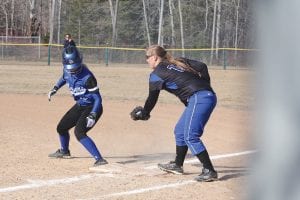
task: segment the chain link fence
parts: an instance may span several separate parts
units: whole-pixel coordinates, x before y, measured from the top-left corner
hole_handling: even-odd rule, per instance
[[[62,45],[54,45],[42,44],[39,37],[27,37],[11,38],[3,36],[0,36],[0,41],[1,61],[17,61],[44,62],[51,66],[51,62],[61,62]],[[224,69],[233,67],[237,69],[249,68],[253,68],[255,64],[255,58],[258,51],[251,49],[243,49],[221,48],[218,51],[209,49],[167,49],[174,57],[184,57],[201,60],[210,66],[214,66]],[[83,56],[85,63],[100,64],[104,64],[108,66],[113,63],[136,64],[146,64],[145,57],[145,50],[140,48],[123,48],[101,47],[90,47],[78,46],[79,49]]]

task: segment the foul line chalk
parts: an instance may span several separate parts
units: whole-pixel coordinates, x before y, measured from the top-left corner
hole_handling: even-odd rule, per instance
[[[96,177],[104,177],[102,176],[109,177],[113,177],[113,174],[109,174],[89,174],[78,176],[67,178],[62,179],[44,180],[26,180],[30,183],[17,186],[4,188],[0,188],[0,193],[17,191],[20,190],[28,189],[37,188],[45,186],[51,186],[61,184],[65,184],[77,182],[84,180],[90,179]]]
[[[254,150],[250,150],[248,151],[240,152],[236,153],[226,154],[220,155],[210,156],[211,160],[215,160],[224,158],[233,157],[244,155],[255,153],[258,152]],[[197,159],[193,159],[185,161],[185,163],[197,163],[200,161]],[[144,168],[145,169],[154,169],[158,168],[157,165],[153,165],[149,166]]]
[[[89,174],[62,179],[44,180],[28,180],[28,183],[22,185],[10,187],[2,188],[0,188],[0,193],[11,192],[20,190],[37,188],[45,186],[51,186],[59,184],[65,184],[82,181],[85,180],[98,177],[113,177],[113,173],[106,173],[104,174]],[[175,187],[191,183],[195,181],[184,181],[186,182],[181,182],[167,185],[157,186],[150,188],[146,188],[137,190],[127,191],[127,192],[111,194],[111,195],[120,196],[117,194],[121,194],[126,193],[127,195],[132,194],[140,193],[148,191],[156,190],[166,188]],[[257,152],[253,150],[249,150],[251,151],[247,151],[236,153],[227,154],[221,155],[211,156],[211,159],[214,160],[224,158],[232,157],[250,154]],[[189,160],[184,163],[192,163],[199,162],[198,160],[194,159],[193,160]],[[155,166],[150,166],[143,168],[146,169],[153,169],[157,168],[156,164]]]
[[[196,181],[194,180],[189,180],[187,181],[182,181],[174,183],[162,185],[152,186],[154,187],[143,188],[127,191],[124,192],[114,193],[102,196],[96,198],[80,199],[77,200],[93,200],[109,198],[113,197],[126,196],[136,194],[144,193],[146,192],[160,190],[168,188],[172,188],[180,186],[187,185],[192,183],[196,183]],[[213,160],[225,158],[238,156],[250,154],[257,152],[258,151],[252,150],[248,151],[247,151],[236,153],[227,154],[221,155],[211,156],[212,161]],[[189,160],[184,163],[189,163],[200,162],[196,159],[192,159],[194,160]],[[158,167],[156,166],[150,166],[145,168],[143,169],[153,169]]]
[[[172,188],[180,186],[186,185],[197,182],[193,180],[189,180],[187,181],[183,181],[169,184],[153,186],[153,187],[144,188],[128,191],[123,192],[115,193],[110,194],[98,197],[99,198],[82,199],[83,200],[94,200],[106,198],[116,197],[121,196],[125,196],[129,195],[138,194],[146,192],[160,190],[168,188]],[[80,200],[79,198],[78,200]]]

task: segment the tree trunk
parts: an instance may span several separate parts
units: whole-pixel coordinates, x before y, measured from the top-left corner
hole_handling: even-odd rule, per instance
[[[180,26],[181,40],[182,56],[183,57],[185,57],[184,44],[184,39],[183,24],[182,10],[181,5],[181,0],[178,0],[179,17],[180,19]]]
[[[143,6],[144,16],[145,22],[146,32],[148,44],[149,47],[151,45],[151,41],[148,22],[148,17],[147,13],[146,4],[145,0],[143,0]]]
[[[217,8],[216,10],[217,5],[217,1],[219,0],[215,0],[214,4],[214,8],[213,21],[212,28],[211,43],[211,52],[210,61],[210,65],[211,65],[213,60],[214,54],[215,37],[215,28],[216,20],[216,16]]]
[[[53,36],[54,26],[54,22],[55,6],[55,0],[52,0],[51,12],[49,13],[51,13],[50,20],[50,25],[49,23],[50,28],[49,26],[50,31],[49,44],[51,45],[53,42]]]
[[[174,24],[174,20],[173,11],[174,7],[173,0],[169,0],[169,6],[170,16],[171,32],[171,47],[175,47],[175,35]]]
[[[119,0],[116,0],[115,4],[115,8],[114,8],[112,0],[109,0],[110,10],[112,22],[112,46],[114,47],[116,44],[117,32],[116,28],[117,18],[118,6]]]
[[[217,18],[216,33],[216,57],[218,60],[219,46],[220,28],[221,24],[220,26],[221,22],[220,23],[221,15],[221,0],[218,0],[217,11]]]
[[[164,4],[164,0],[160,0],[160,11],[159,22],[158,37],[158,45],[162,45],[162,28],[163,20]]]
[[[206,32],[208,25],[208,13],[209,11],[208,0],[206,0],[206,7],[205,20],[205,27],[204,32]]]
[[[37,19],[36,18],[34,15],[33,10],[34,12],[35,4],[35,0],[29,0],[29,7],[30,5],[29,12],[29,28],[28,35],[30,36],[34,35],[35,25]]]
[[[34,15],[33,11],[35,6],[35,0],[29,0],[30,6],[30,19],[32,19]]]
[[[61,24],[61,6],[62,0],[58,0],[58,21],[57,36],[57,44],[60,44],[60,38]]]
[[[236,9],[236,16],[235,31],[235,42],[234,40],[235,53],[234,58],[236,62],[237,59],[237,50],[236,50],[238,47],[238,36],[239,20],[239,10],[240,0],[235,0],[237,1],[234,1]]]
[[[5,7],[5,5],[2,6],[2,7],[5,17],[5,30],[6,38],[6,42],[7,44],[8,36],[8,31],[9,33],[8,28],[8,13]]]
[[[14,0],[12,0],[11,5],[11,31],[10,35],[12,36],[15,34],[13,33],[14,27]]]
[[[81,44],[81,19],[79,15],[78,18],[78,39],[77,43],[78,41],[78,46],[82,45]]]

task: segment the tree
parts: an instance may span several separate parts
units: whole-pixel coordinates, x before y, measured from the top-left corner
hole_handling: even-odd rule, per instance
[[[220,35],[221,21],[221,0],[218,0],[217,7],[217,17],[216,32],[216,57],[218,60],[219,46]]]
[[[52,44],[53,42],[54,25],[55,7],[55,0],[52,0],[52,2],[50,1],[48,2],[51,2],[51,10],[50,14],[51,12],[49,27],[50,33],[49,44]]]
[[[180,26],[181,40],[181,48],[184,49],[184,37],[183,24],[182,10],[181,5],[181,0],[178,0],[179,17],[180,22]],[[184,50],[182,52],[182,57],[186,56],[185,55]]]
[[[58,20],[57,18],[58,22],[57,35],[57,42],[59,45],[60,41],[60,37],[61,25],[61,6],[62,0],[58,0]]]
[[[173,0],[169,0],[169,7],[170,17],[171,33],[171,46],[174,47],[175,45],[175,37],[176,39],[175,34],[174,19],[173,11],[174,7],[174,5]]]
[[[112,0],[109,0],[110,10],[111,14],[112,26],[112,46],[114,47],[116,43],[117,36],[117,32],[116,28],[117,20],[118,8],[119,0],[116,0],[115,5],[114,7],[113,4]]]
[[[144,13],[145,25],[147,38],[148,44],[149,47],[151,44],[151,40],[150,35],[148,22],[148,18],[146,6],[146,2],[145,1],[147,0],[143,0],[143,9]]]
[[[159,19],[158,34],[157,44],[160,45],[162,45],[163,44],[162,39],[162,31],[163,31],[162,29],[163,21],[164,5],[164,0],[160,0],[160,7],[159,11],[160,9]]]
[[[235,7],[236,13],[235,28],[235,36],[234,45],[235,49],[239,48],[238,47],[238,36],[239,20],[239,12],[240,0],[234,0]],[[235,61],[237,58],[237,51],[236,49],[235,52]]]
[[[212,62],[214,55],[214,50],[213,50],[215,46],[214,47],[215,43],[215,33],[216,21],[217,3],[218,0],[214,0],[213,18],[212,28],[211,39],[211,49],[210,64],[212,64]]]
[[[172,47],[191,48],[199,48],[204,47],[213,49],[210,54],[212,62],[215,55],[218,59],[218,49],[220,46],[227,47],[242,48],[253,47],[255,39],[255,29],[253,29],[255,22],[253,15],[253,9],[250,1],[232,0],[204,0],[206,1],[192,0],[185,1],[179,0],[159,0],[141,0],[143,1],[129,0],[124,1],[116,0],[69,0],[65,1],[59,0],[0,0],[0,29],[1,35],[40,35],[45,38],[50,37],[55,38],[55,42],[59,43],[61,33],[71,33],[78,44],[91,45],[91,44],[104,45],[111,44],[111,46],[126,46],[143,47],[150,44],[154,41],[163,45],[167,44]]]
[[[5,32],[6,36],[8,36],[9,31],[9,27],[8,24],[9,26],[8,16],[9,10],[8,5],[9,7],[9,2],[8,0],[4,0],[0,5],[3,12],[5,16]],[[6,38],[6,43],[7,41],[7,37]]]

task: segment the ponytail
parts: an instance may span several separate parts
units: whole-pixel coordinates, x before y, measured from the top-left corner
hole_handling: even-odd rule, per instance
[[[173,64],[182,69],[186,71],[192,72],[198,74],[190,65],[183,60],[185,59],[179,59],[181,58],[176,59],[168,52],[162,47],[158,45],[153,45],[149,47],[148,47],[146,51],[146,54],[151,55],[156,55],[160,57],[163,61],[167,61],[169,63]]]

